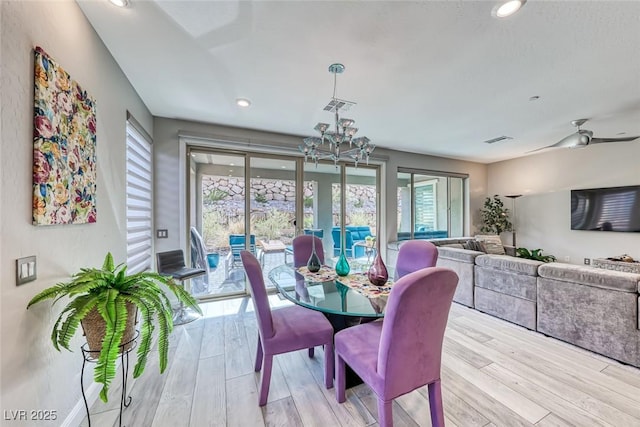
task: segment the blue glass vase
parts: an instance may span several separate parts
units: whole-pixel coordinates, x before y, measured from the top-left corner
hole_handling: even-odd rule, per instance
[[[350,271],[350,267],[345,254],[344,249],[342,249],[341,252],[340,256],[337,263],[335,267],[336,274],[339,276],[343,277],[348,275]]]

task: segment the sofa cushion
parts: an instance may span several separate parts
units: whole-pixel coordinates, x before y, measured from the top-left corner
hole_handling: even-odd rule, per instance
[[[487,254],[483,255],[477,256],[475,260],[476,265],[490,268],[494,268],[511,272],[533,276],[538,276],[538,267],[542,265],[543,263],[539,261],[513,257],[505,255],[493,255]]]
[[[453,248],[464,249],[464,248],[463,244],[457,243],[452,243],[450,244],[446,244],[441,246],[444,247],[448,247]]]
[[[474,251],[445,246],[438,246],[438,257],[441,258],[456,260],[472,264],[474,264],[476,257],[480,255],[484,255],[484,253],[478,251]]]
[[[481,244],[483,252],[489,254],[504,255],[505,251],[499,236],[497,235],[476,235],[475,240]]]
[[[625,292],[636,292],[640,291],[640,274],[621,272],[571,264],[557,263],[551,263],[540,266],[538,273],[541,277],[553,279],[566,282],[575,282],[591,286]]]
[[[475,274],[475,282],[476,288],[481,288],[490,289],[499,293],[535,302],[536,298],[537,276],[522,274],[515,272],[478,266],[476,265],[474,272]]]
[[[478,310],[525,327],[532,330],[536,330],[536,302],[519,298],[502,293],[493,290],[475,287],[475,308]]]

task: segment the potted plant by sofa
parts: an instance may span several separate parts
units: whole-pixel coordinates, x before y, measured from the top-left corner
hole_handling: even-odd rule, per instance
[[[556,257],[553,255],[542,255],[543,249],[537,249],[529,250],[525,248],[517,248],[516,251],[517,257],[539,261],[546,263],[556,261]]]
[[[483,208],[480,211],[483,223],[480,230],[485,233],[500,235],[504,231],[512,231],[512,225],[509,219],[509,211],[504,206],[498,195],[494,195],[493,198],[487,197],[485,200]]]
[[[166,369],[169,345],[168,340],[173,327],[171,304],[161,285],[163,285],[177,297],[179,301],[201,313],[200,309],[194,298],[181,287],[175,284],[172,278],[151,272],[144,272],[127,275],[127,265],[122,264],[115,266],[112,255],[108,252],[101,269],[93,268],[83,268],[67,282],[59,283],[38,293],[29,303],[27,308],[44,300],[55,298],[54,303],[65,296],[71,299],[58,317],[53,327],[51,338],[54,347],[59,351],[61,346],[71,351],[69,344],[81,323],[84,329],[90,353],[97,356],[94,372],[94,380],[103,386],[99,396],[106,402],[109,385],[115,376],[117,358],[124,344],[131,342],[135,333],[136,311],[140,312],[139,343],[137,350],[137,362],[134,368],[134,379],[143,373],[150,350],[153,333],[157,326],[158,350],[161,374]]]

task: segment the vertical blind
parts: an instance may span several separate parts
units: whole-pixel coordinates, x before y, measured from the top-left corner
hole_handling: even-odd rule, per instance
[[[126,207],[127,235],[127,261],[129,274],[150,270],[152,266],[152,255],[153,251],[152,242],[152,188],[153,184],[152,175],[152,143],[128,121],[127,126],[127,160]]]
[[[428,231],[436,229],[436,220],[437,218],[435,196],[435,185],[433,183],[425,185],[416,185],[415,192],[415,231]]]

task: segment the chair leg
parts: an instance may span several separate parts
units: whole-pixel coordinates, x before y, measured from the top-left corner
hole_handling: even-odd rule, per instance
[[[264,365],[262,371],[261,385],[260,392],[259,402],[259,406],[263,406],[266,405],[269,391],[271,373],[272,369],[273,355],[265,355],[264,360]]]
[[[445,427],[444,414],[441,390],[441,383],[440,379],[428,384],[428,390],[430,407],[432,427]]]
[[[315,349],[314,347],[310,347],[308,350],[308,356],[309,358],[313,358],[314,356],[314,349]]]
[[[384,401],[382,398],[378,397],[378,423],[380,427],[393,427],[393,417],[392,408],[393,400],[388,401]]]
[[[333,340],[332,338],[325,344],[324,349],[325,373],[325,385],[328,390],[334,385],[333,377],[334,373],[334,361]]]
[[[258,337],[257,349],[256,353],[255,368],[254,367],[255,372],[259,372],[261,368],[262,364],[263,356],[263,351],[260,337]]]
[[[335,353],[335,379],[336,399],[338,403],[342,403],[346,401],[345,392],[346,383],[345,376],[345,363],[341,356],[337,353]]]

